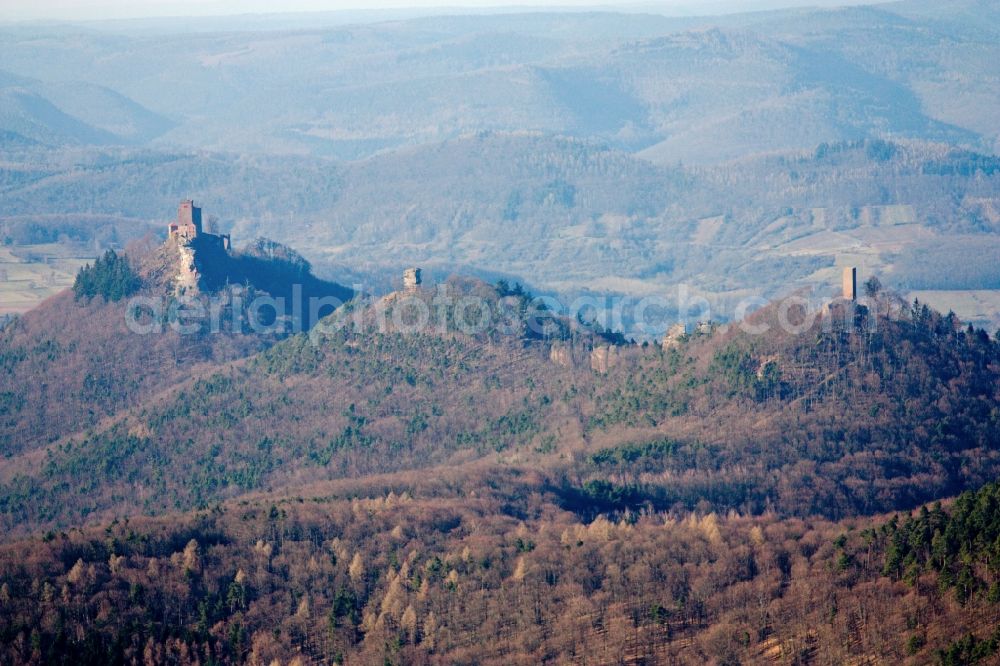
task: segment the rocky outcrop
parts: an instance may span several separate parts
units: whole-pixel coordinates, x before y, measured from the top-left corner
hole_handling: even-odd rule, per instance
[[[167,241],[153,249],[140,259],[140,273],[144,283],[155,290],[175,295],[194,294],[199,292],[199,275],[197,267],[195,249],[190,242],[182,238],[170,237]]]
[[[171,281],[173,286],[173,290],[176,295],[193,295],[199,291],[199,276],[195,259],[195,250],[191,242],[178,238],[171,238],[168,242],[168,250],[172,248],[176,255],[174,274]]]
[[[620,361],[620,351],[619,347],[612,345],[600,345],[593,348],[590,358],[591,369],[596,372],[602,373],[606,373]]]
[[[566,345],[557,343],[551,346],[549,356],[551,362],[562,367],[573,367],[575,364],[572,348]]]
[[[684,324],[678,323],[670,327],[663,338],[661,345],[664,350],[668,350],[679,346],[686,338],[686,330]]]

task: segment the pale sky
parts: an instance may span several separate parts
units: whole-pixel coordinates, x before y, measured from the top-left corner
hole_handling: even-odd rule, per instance
[[[319,11],[384,10],[392,9],[415,10],[448,7],[459,13],[462,9],[568,7],[587,7],[675,14],[709,14],[804,5],[819,6],[873,3],[877,0],[638,0],[282,0],[278,3],[274,0],[0,0],[0,21],[41,20],[58,20],[77,21],[168,16],[202,16]]]

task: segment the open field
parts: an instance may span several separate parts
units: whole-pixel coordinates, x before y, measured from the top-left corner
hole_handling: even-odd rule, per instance
[[[89,248],[60,244],[23,246],[16,248],[0,247],[0,316],[28,311],[44,299],[72,285],[77,269],[94,258],[88,254]]]
[[[916,298],[934,308],[944,312],[951,310],[963,320],[985,328],[991,333],[1000,328],[1000,290],[918,290],[909,292],[908,297],[911,301]]]

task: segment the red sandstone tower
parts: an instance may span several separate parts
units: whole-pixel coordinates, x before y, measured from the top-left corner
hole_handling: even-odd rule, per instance
[[[216,235],[202,232],[202,209],[194,204],[192,200],[188,199],[181,202],[178,209],[177,221],[168,224],[168,238],[175,238],[190,242],[201,237],[203,243],[210,245],[214,244],[227,252],[232,248],[229,234]]]
[[[168,229],[169,236],[183,238],[188,240],[192,240],[202,234],[202,223],[201,208],[194,205],[193,200],[185,200],[180,203],[178,211],[177,221],[169,224]]]

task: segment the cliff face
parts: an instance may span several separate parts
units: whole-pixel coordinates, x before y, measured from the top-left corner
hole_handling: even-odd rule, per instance
[[[202,286],[198,266],[199,257],[194,241],[178,237],[172,236],[141,261],[140,272],[147,287],[177,296],[198,294]]]
[[[253,293],[265,293],[276,298],[284,298],[289,308],[293,308],[292,299],[299,299],[304,329],[312,326],[317,318],[330,313],[332,307],[327,305],[312,312],[309,299],[326,299],[332,297],[342,303],[355,296],[352,290],[334,282],[323,280],[314,276],[307,261],[288,247],[260,238],[239,251],[231,252],[218,235],[203,234],[191,239],[173,235],[141,260],[140,272],[145,288],[152,292],[177,297],[222,292],[234,285],[251,288]]]
[[[187,241],[180,239],[170,239],[168,244],[177,255],[174,263],[173,290],[175,294],[180,295],[197,293],[199,289],[199,274],[197,269],[195,249],[192,241]]]
[[[590,362],[592,370],[599,373],[605,374],[618,363],[620,356],[620,352],[618,347],[613,345],[600,345],[594,347],[591,353]]]

